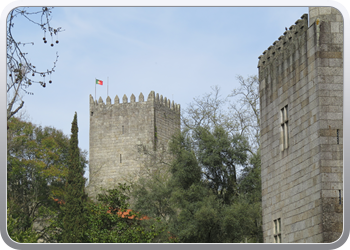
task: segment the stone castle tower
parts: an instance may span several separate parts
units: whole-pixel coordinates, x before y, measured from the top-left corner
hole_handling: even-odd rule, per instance
[[[264,243],[280,242],[284,243],[299,242],[319,243],[324,242],[334,242],[341,236],[343,228],[343,70],[343,18],[339,11],[331,7],[309,7],[309,18],[306,13],[293,25],[259,57],[260,106],[261,110],[261,160],[263,231]]]
[[[89,154],[89,169],[90,175],[87,190],[90,196],[95,197],[100,190],[100,187],[106,188],[110,188],[119,183],[124,183],[126,177],[130,176],[139,170],[143,163],[143,155],[139,153],[140,149],[145,147],[152,150],[160,146],[166,145],[173,134],[180,129],[180,105],[175,103],[153,91],[151,91],[146,101],[141,92],[137,103],[135,96],[132,94],[128,103],[128,98],[124,94],[121,104],[118,96],[115,97],[114,104],[111,104],[111,100],[108,96],[105,104],[100,96],[98,103],[90,94],[90,131]]]

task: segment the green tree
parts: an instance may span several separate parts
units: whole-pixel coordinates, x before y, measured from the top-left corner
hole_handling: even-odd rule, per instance
[[[173,142],[169,145],[171,149],[170,152],[164,150],[161,154],[168,155],[171,151],[172,157],[156,157],[163,160],[159,162],[157,161],[150,168],[149,174],[140,177],[137,182],[132,185],[133,209],[154,218],[160,218],[163,226],[169,228],[155,239],[159,242],[169,242],[170,239],[177,241],[177,235],[173,233],[178,229],[169,229],[176,224],[176,222],[179,210],[179,206],[174,206],[175,200],[175,192],[181,196],[180,192],[184,189],[190,189],[193,183],[199,184],[201,180],[201,170],[194,154],[190,140],[186,132],[184,132],[172,138]],[[181,159],[177,162],[171,160],[176,158]],[[147,162],[146,165],[154,163],[154,161],[150,163]]]
[[[171,197],[172,187],[169,182],[170,172],[163,172],[156,168],[149,175],[140,177],[138,181],[132,184],[132,190],[131,195],[133,198],[133,209],[141,212],[155,218],[162,218],[163,221],[167,221],[169,215],[173,215],[174,211],[171,203],[169,198]]]
[[[17,227],[18,223],[17,219],[14,219],[11,213],[9,208],[7,208],[7,230],[8,234],[12,240],[22,243],[37,243],[39,238],[40,238],[40,235],[31,228],[26,229],[25,231],[21,230],[17,230]]]
[[[84,170],[80,163],[80,154],[78,146],[78,134],[77,115],[75,112],[74,118],[72,123],[70,143],[69,151],[68,170],[68,174],[65,187],[66,190],[63,208],[63,215],[62,242],[69,243],[75,243],[84,242],[84,231],[86,228],[85,213],[86,208],[87,196],[85,192],[85,185]]]
[[[129,194],[131,198],[131,207],[134,211],[138,211],[143,214],[145,214],[153,218],[159,218],[162,222],[153,224],[153,220],[146,220],[142,223],[150,225],[144,225],[150,227],[154,224],[156,230],[160,233],[151,241],[156,242],[176,242],[176,238],[169,234],[168,231],[163,229],[168,227],[169,221],[174,216],[175,212],[170,199],[173,187],[169,181],[171,174],[169,166],[172,158],[170,154],[165,148],[159,147],[155,151],[151,150],[144,146],[140,152],[143,157],[143,164],[139,171],[134,174],[132,178],[138,177],[137,182],[128,180],[131,184],[131,191]]]
[[[225,242],[241,243],[246,242],[253,243],[262,242],[261,214],[261,204],[258,202],[252,203],[242,194],[237,200],[229,206],[225,206],[221,211],[222,217],[221,229],[224,233],[225,237]]]
[[[69,139],[62,132],[51,127],[46,127],[36,126],[31,123],[13,117],[8,121],[7,140],[7,201],[10,216],[13,218],[13,232],[19,234],[33,228],[33,225],[42,225],[57,214],[58,208],[54,199],[62,199],[64,192],[64,184],[68,173],[67,163],[68,159]],[[36,229],[41,238],[44,238],[47,231],[47,227],[40,227]],[[86,153],[82,152],[81,163],[82,167],[87,166]]]
[[[194,98],[194,101],[185,109],[183,122],[185,127],[194,132],[199,125],[213,131],[214,127],[219,125],[228,133],[232,136],[238,133],[248,139],[248,144],[246,149],[248,154],[248,159],[247,163],[240,167],[237,173],[237,189],[240,196],[240,202],[245,202],[248,200],[249,204],[256,209],[255,214],[260,214],[260,217],[257,217],[256,228],[254,232],[261,232],[261,183],[260,152],[259,148],[260,138],[260,111],[259,88],[259,83],[256,76],[249,76],[245,78],[239,75],[236,78],[240,86],[233,90],[231,94],[223,98],[220,94],[220,88],[216,86],[212,88],[212,92],[199,97]],[[253,237],[262,243],[262,235],[258,233]],[[250,235],[246,238],[252,238]]]
[[[139,213],[133,212],[129,207],[128,202],[129,198],[126,194],[129,188],[126,184],[121,184],[114,189],[107,190],[103,193],[98,195],[98,203],[91,202],[87,204],[87,212],[85,215],[87,223],[87,226],[84,232],[85,242],[94,243],[148,243],[153,242],[164,229],[158,221],[147,217]]]
[[[171,182],[175,183],[173,185],[181,187],[182,189],[186,189],[190,188],[194,184],[200,183],[202,176],[202,171],[200,166],[195,155],[193,141],[190,135],[186,129],[185,131],[172,137],[169,147],[170,151],[173,156],[173,160],[171,163],[170,170],[171,174]]]
[[[177,209],[177,214],[169,225],[169,230],[171,234],[176,236],[179,242],[188,243],[219,243],[223,242],[223,236],[220,224],[221,224],[221,212],[223,205],[222,203],[212,191],[198,183],[192,185],[186,190],[179,188],[174,189],[172,196],[172,205]]]
[[[239,185],[240,193],[246,195],[246,196],[250,202],[261,202],[261,165],[260,150],[258,149],[256,153],[251,156],[249,160],[249,164],[244,168],[238,181]]]
[[[171,179],[174,187],[172,195],[173,204],[178,210],[177,216],[170,228],[174,234],[178,237],[181,242],[206,242],[213,243],[238,241],[242,238],[234,237],[232,232],[228,232],[224,230],[224,212],[238,200],[239,192],[237,180],[237,174],[238,168],[246,163],[247,157],[247,142],[244,137],[237,135],[232,136],[221,127],[214,127],[213,131],[210,131],[206,128],[199,126],[192,132],[191,146],[178,143],[184,140],[176,139],[172,141],[170,149],[177,151],[182,151],[182,154],[177,154],[173,161],[172,168],[177,165],[177,172],[182,173],[186,173],[194,169],[199,169],[200,173],[199,177],[193,178],[189,181],[188,174],[179,175],[175,173]],[[193,160],[188,161],[188,154],[191,154]],[[187,180],[185,186],[183,180]]]
[[[239,176],[238,184],[240,196],[239,202],[237,204],[238,212],[243,216],[249,217],[249,224],[244,224],[246,225],[244,238],[249,241],[258,242],[263,242],[262,221],[261,201],[262,197],[261,188],[261,171],[260,150],[258,149],[256,153],[251,156],[249,160],[249,164],[244,168],[240,177]]]
[[[234,202],[238,192],[236,174],[236,169],[239,164],[244,164],[247,158],[246,149],[246,141],[240,136],[232,137],[220,127],[211,132],[202,127],[198,127],[192,134],[187,130],[173,137],[169,145],[169,149],[173,156],[173,160],[170,164],[170,175],[166,182],[155,186],[157,179],[152,176],[146,181],[138,182],[139,188],[134,190],[136,208],[152,216],[158,215],[158,209],[162,203],[162,221],[171,235],[174,235],[179,242],[210,242],[230,242],[232,235],[228,235],[223,229],[223,211]],[[166,240],[163,235],[162,240]]]
[[[169,232],[180,242],[262,242],[261,219],[261,190],[259,140],[259,96],[256,77],[245,78],[238,76],[241,87],[225,98],[221,97],[217,86],[213,88],[213,92],[197,98],[186,109],[182,118],[184,130],[173,138],[169,146],[172,159],[169,163],[169,173],[163,183],[155,185],[161,178],[151,175],[147,178],[140,178],[133,191],[134,203],[139,211],[143,211],[154,217],[162,204],[162,221],[166,223]]]
[[[233,196],[238,196],[237,178],[238,172],[240,167],[246,164],[247,158],[247,152],[248,144],[244,137],[240,136],[239,134],[231,135],[225,131],[223,127],[215,127],[212,133],[208,129],[201,127],[197,127],[195,130],[194,137],[198,146],[197,150],[198,160],[200,162],[206,183],[210,189],[212,189],[217,195],[220,200],[221,198],[226,205],[231,203]]]

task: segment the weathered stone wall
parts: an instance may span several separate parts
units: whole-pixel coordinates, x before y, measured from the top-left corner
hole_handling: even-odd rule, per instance
[[[90,94],[90,132],[89,169],[90,173],[87,191],[94,198],[101,188],[110,188],[120,183],[124,183],[130,180],[130,178],[137,179],[137,173],[142,165],[144,158],[140,150],[144,145],[149,150],[155,149],[157,143],[162,142],[165,146],[168,140],[175,131],[180,128],[180,105],[168,102],[164,103],[162,97],[159,101],[159,95],[157,95],[152,90],[145,102],[142,92],[137,103],[134,95],[130,96],[130,103],[124,94],[121,104],[119,101],[119,96],[115,97],[114,104],[111,104],[111,100],[108,96],[105,105],[101,97],[97,103]]]
[[[310,9],[310,21],[315,20],[310,28],[313,28],[312,33],[316,44],[315,49],[315,80],[317,87],[319,113],[318,118],[319,128],[318,132],[319,140],[319,153],[315,156],[318,161],[320,172],[318,179],[321,184],[322,224],[323,238],[323,242],[331,242],[335,241],[341,236],[343,227],[343,204],[342,200],[343,194],[343,19],[341,13],[336,9],[329,7],[318,8],[314,7]]]
[[[281,230],[282,242],[331,242],[338,239],[342,231],[342,201],[339,205],[339,191],[342,196],[342,125],[343,67],[342,54],[343,50],[342,23],[342,16],[336,9],[328,7],[315,7],[310,9],[310,23],[309,28],[306,14],[292,26],[271,46],[259,58],[259,69],[261,117],[262,196],[263,221],[264,242],[274,242],[274,220],[281,218]],[[281,145],[283,138],[282,131],[281,110],[287,106],[288,113],[287,128],[289,141],[287,149]]]
[[[159,97],[158,93],[155,98],[155,125],[156,123],[155,130],[156,142],[158,147],[166,147],[174,132],[175,131],[180,129],[180,112],[172,112],[170,107],[175,106],[174,102],[171,103],[169,99],[163,97],[162,95]],[[177,108],[179,109],[179,105]]]

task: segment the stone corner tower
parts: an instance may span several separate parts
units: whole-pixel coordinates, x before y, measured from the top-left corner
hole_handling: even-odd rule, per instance
[[[108,95],[105,105],[101,97],[94,101],[90,94],[90,101],[89,168],[90,175],[87,189],[88,195],[94,198],[101,188],[111,188],[120,183],[126,183],[125,177],[133,175],[143,165],[143,157],[138,153],[139,147],[146,147],[151,150],[162,145],[166,146],[172,135],[178,130],[180,130],[180,105],[175,103],[153,91],[151,91],[146,101],[142,93],[140,93],[137,103],[135,96],[132,94],[129,101],[125,94],[121,102],[118,96],[115,97],[113,105]]]
[[[309,7],[309,18],[306,13],[293,25],[259,57],[260,106],[261,110],[261,158],[263,237],[266,243],[280,242],[285,243],[300,242],[311,243],[334,242],[341,236],[343,228],[343,40],[343,17],[339,11],[331,7]]]

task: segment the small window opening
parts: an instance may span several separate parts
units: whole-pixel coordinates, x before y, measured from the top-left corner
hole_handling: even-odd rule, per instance
[[[339,204],[342,204],[341,199],[342,199],[341,196],[341,190],[339,190]]]
[[[124,125],[122,125],[122,134],[124,134]]]
[[[281,121],[280,119],[281,127],[281,151],[283,151],[288,148],[289,144],[288,121],[288,105],[287,105],[281,109],[280,113]]]
[[[93,112],[91,112],[91,116],[93,116]]]
[[[337,144],[339,144],[339,129],[337,129]]]
[[[282,242],[281,237],[281,218],[279,218],[273,221],[274,223],[274,243],[280,243]]]
[[[137,145],[137,149],[138,153],[142,153],[143,151],[143,145],[141,144],[139,145]]]
[[[120,153],[120,163],[122,163],[122,155]]]

